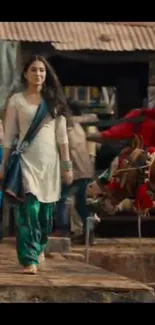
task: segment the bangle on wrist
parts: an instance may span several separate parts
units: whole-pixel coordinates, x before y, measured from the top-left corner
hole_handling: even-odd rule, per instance
[[[71,161],[67,161],[63,160],[62,162],[61,160],[61,166],[63,170],[68,171],[72,169],[72,162]]]

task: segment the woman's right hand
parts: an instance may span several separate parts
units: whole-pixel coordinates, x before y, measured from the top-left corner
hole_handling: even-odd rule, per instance
[[[64,170],[62,173],[63,179],[65,184],[70,185],[71,185],[71,184],[73,181],[73,172],[71,168],[70,170],[66,171]]]

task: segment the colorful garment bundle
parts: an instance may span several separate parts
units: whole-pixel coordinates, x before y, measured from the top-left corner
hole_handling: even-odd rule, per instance
[[[149,186],[150,171],[151,165],[148,169],[147,174],[147,178],[146,178],[144,183],[139,187],[136,194],[136,198],[134,204],[137,210],[141,210],[141,211],[146,209],[150,209],[154,207],[153,192],[152,194],[149,190],[148,184]],[[155,147],[150,147],[148,150],[148,152],[151,156],[154,152],[155,154]]]
[[[135,208],[142,211],[144,210],[153,208],[154,204],[153,195],[149,190],[148,186],[149,184],[149,180],[150,166],[147,171],[147,178],[145,178],[144,182],[142,185],[141,184],[137,190],[136,195],[136,197],[134,203]],[[117,177],[112,177],[110,183],[109,181],[108,187],[110,191],[120,191],[123,189],[120,187],[119,180]],[[151,156],[154,152],[155,154],[155,147],[150,147],[148,150],[148,152]],[[125,155],[122,155],[120,158],[119,162],[119,166],[125,158]]]

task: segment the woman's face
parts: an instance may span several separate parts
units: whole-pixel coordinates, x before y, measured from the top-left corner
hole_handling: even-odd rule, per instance
[[[33,62],[32,62],[28,69],[25,73],[24,76],[28,83],[28,85],[38,86],[42,86],[45,81],[46,77],[46,68],[43,62],[38,60]]]

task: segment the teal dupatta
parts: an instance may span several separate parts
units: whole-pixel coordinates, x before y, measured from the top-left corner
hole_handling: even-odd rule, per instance
[[[41,127],[41,123],[49,111],[46,103],[43,99],[42,101],[38,107],[38,108],[30,126],[26,134],[19,147],[17,145],[13,148],[7,163],[5,175],[3,182],[2,187],[3,192],[10,198],[15,199],[16,202],[20,201],[24,201],[25,197],[24,189],[23,184],[22,178],[21,161],[21,155],[28,147],[40,129]]]

